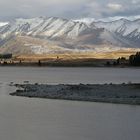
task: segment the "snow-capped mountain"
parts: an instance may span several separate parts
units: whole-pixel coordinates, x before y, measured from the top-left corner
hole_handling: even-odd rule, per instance
[[[18,35],[22,35],[24,34],[33,36],[37,36],[51,38],[51,39],[53,38],[60,37],[64,36],[68,38],[73,38],[73,39],[79,35],[86,30],[90,30],[90,28],[85,23],[79,22],[75,22],[71,20],[64,19],[51,17],[50,18],[46,18],[40,17],[41,18],[25,19],[16,19],[15,21],[11,22],[7,25],[3,27],[3,25],[0,29],[0,34],[4,35],[2,36],[7,36],[11,34],[12,33]]]
[[[122,19],[110,22],[103,22],[101,21],[97,22],[93,22],[91,19],[90,22],[82,22],[86,20],[75,21],[66,19],[51,17],[36,17],[38,18],[26,19],[16,19],[8,23],[4,24],[0,24],[0,47],[1,45],[0,51],[5,51],[12,52],[15,48],[14,53],[21,53],[27,48],[36,53],[39,52],[57,52],[70,51],[108,51],[131,48],[139,48],[140,38],[140,20],[131,21],[124,19]]]
[[[97,26],[99,28],[104,28],[111,32],[114,32],[118,37],[119,35],[122,39],[126,39],[129,43],[130,41],[130,45],[132,45],[134,47],[139,47],[140,39],[140,19],[139,19],[132,21],[125,19],[122,19],[118,20],[110,22],[94,22],[90,25],[92,26],[93,23],[93,26]]]

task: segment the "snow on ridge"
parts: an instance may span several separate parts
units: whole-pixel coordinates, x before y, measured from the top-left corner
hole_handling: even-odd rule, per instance
[[[82,31],[88,28],[87,24],[80,22],[76,22],[72,20],[68,20],[66,19],[53,17],[43,18],[37,17],[39,18],[25,19],[19,18],[15,20],[15,21],[11,23],[12,27],[11,26],[11,31],[17,31],[17,35],[19,32],[19,34],[23,32],[27,34],[28,35],[33,35],[33,36],[37,35],[41,35],[46,37],[53,38],[58,37],[65,36],[69,38],[74,38],[78,36]]]
[[[4,26],[8,24],[8,22],[0,22],[0,27]]]
[[[111,32],[115,32],[119,33],[123,36],[126,36],[130,34],[136,30],[137,30],[137,34],[140,34],[140,26],[139,21],[138,19],[133,21],[132,21],[125,19],[122,19],[118,20],[110,22],[103,22],[101,21],[97,22],[93,22],[95,26],[97,26],[99,28],[104,28],[110,31]]]
[[[82,22],[89,25],[90,24],[96,20],[93,18],[82,18],[80,19],[76,19],[72,21],[78,22]]]

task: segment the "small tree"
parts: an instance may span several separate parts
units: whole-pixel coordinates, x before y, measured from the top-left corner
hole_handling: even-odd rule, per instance
[[[41,66],[41,61],[39,59],[38,64],[38,66]]]
[[[111,65],[109,61],[107,61],[106,64],[108,66],[110,66]]]

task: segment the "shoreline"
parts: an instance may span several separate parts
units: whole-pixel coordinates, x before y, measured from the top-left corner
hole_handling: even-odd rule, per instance
[[[82,67],[80,66],[87,67],[105,67],[107,62],[109,61],[113,63],[113,62],[117,60],[109,59],[100,59],[88,58],[84,58],[82,59],[65,59],[67,60],[61,59],[53,59],[43,60],[39,59],[34,61],[32,60],[12,60],[6,61],[6,60],[2,63],[0,63],[0,66],[32,66],[45,67],[49,66],[50,67],[72,67],[70,66],[75,67]]]
[[[10,95],[15,96],[27,97],[32,98],[54,99],[65,100],[80,101],[97,102],[110,103],[121,104],[140,105],[140,85],[139,83],[137,84],[90,84],[84,85],[86,84],[72,85],[67,85],[61,84],[57,85],[37,84],[19,84],[11,85],[16,87],[18,87],[17,88],[16,92],[12,93],[10,93]]]
[[[85,60],[81,59],[83,60],[59,60],[43,61],[32,61],[34,62],[26,61],[13,61],[0,63],[0,67],[7,67],[5,66],[13,67],[17,67],[15,66],[22,67],[104,67],[113,68],[111,67],[115,68],[130,67],[140,67],[138,66],[132,66],[128,64],[130,63],[121,64],[117,64],[116,61],[118,60],[113,60],[109,59],[111,60],[101,59],[83,59]]]

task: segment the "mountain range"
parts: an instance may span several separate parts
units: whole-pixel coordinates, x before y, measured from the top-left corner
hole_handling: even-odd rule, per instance
[[[114,21],[107,22],[99,21],[94,21],[88,22],[80,20],[71,20],[54,17],[36,17],[38,18],[26,19],[21,19],[23,18],[13,20],[7,23],[0,23],[0,53],[26,54],[36,54],[59,53],[82,52],[109,52],[123,50],[131,51],[132,50],[140,50],[140,19],[132,21],[125,19],[121,19]]]

